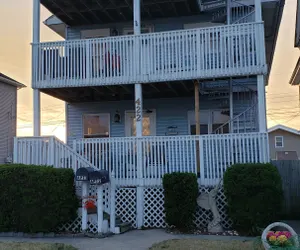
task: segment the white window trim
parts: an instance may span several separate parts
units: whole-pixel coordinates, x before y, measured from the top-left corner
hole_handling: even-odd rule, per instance
[[[130,137],[130,128],[127,123],[128,117],[130,115],[135,113],[135,111],[133,110],[126,110],[125,113],[125,120],[124,129],[125,135],[126,137]],[[156,119],[156,109],[150,109],[152,112],[153,118],[152,116],[154,125],[153,126],[153,130],[150,136],[156,136],[156,126],[157,128]],[[143,110],[143,116],[146,112],[146,110]],[[151,124],[150,125],[151,127]]]
[[[84,129],[84,117],[87,116],[94,116],[107,115],[108,117],[109,122],[108,131],[109,134],[108,137],[111,137],[111,124],[110,113],[86,113],[82,115],[82,120],[81,118],[82,124],[82,138],[85,138]]]
[[[275,144],[275,148],[284,148],[284,137],[282,136],[275,136]],[[276,141],[277,138],[281,138],[282,144],[282,146],[277,146],[277,139]]]

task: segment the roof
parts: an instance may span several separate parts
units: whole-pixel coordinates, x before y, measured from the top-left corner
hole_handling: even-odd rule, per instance
[[[275,126],[274,126],[268,129],[268,133],[271,133],[277,130],[281,130],[291,133],[298,135],[300,135],[300,131],[297,130],[280,124]]]
[[[25,85],[11,78],[0,72],[0,82],[8,84],[14,86],[18,88],[22,88],[26,87]]]

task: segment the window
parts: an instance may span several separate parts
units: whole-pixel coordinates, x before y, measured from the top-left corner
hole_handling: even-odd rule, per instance
[[[108,114],[88,114],[83,116],[83,128],[84,138],[96,138],[109,137],[110,133],[110,115]]]
[[[202,135],[215,133],[216,129],[220,133],[229,133],[229,124],[225,124],[229,120],[229,115],[219,110],[201,110],[200,113],[200,134]],[[195,112],[192,111],[188,113],[190,135],[196,135],[196,131]]]
[[[283,140],[283,136],[275,136],[275,148],[283,148],[284,146]]]

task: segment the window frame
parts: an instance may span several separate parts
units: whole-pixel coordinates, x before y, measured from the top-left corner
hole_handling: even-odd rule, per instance
[[[86,139],[95,138],[107,138],[111,137],[111,120],[110,113],[87,113],[82,115],[82,138]],[[91,135],[91,137],[84,137],[88,135],[85,134],[84,128],[85,130],[84,125],[84,120],[85,116],[101,116],[99,115],[104,115],[108,117],[108,136],[103,137],[105,136],[99,134],[97,135]],[[96,137],[97,136],[99,137]]]
[[[275,136],[275,148],[284,148],[284,136]],[[282,146],[278,146],[277,143],[277,139],[280,138],[281,140]]]

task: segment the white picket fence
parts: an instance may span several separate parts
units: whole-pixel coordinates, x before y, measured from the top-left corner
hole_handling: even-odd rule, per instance
[[[190,79],[202,79],[216,77],[236,76],[266,73],[266,63],[264,47],[264,28],[263,23],[252,23],[239,24],[218,26],[214,27],[182,30],[144,34],[137,36],[121,36],[95,39],[73,40],[33,44],[33,48],[38,56],[34,62],[33,83],[33,88],[70,87],[129,84]]]
[[[167,173],[180,172],[200,173],[200,184],[207,186],[215,185],[222,177],[227,168],[233,164],[238,163],[247,163],[268,162],[269,158],[268,151],[268,138],[267,133],[248,133],[246,134],[220,134],[196,136],[173,136],[143,137],[139,138],[135,137],[128,137],[97,139],[85,139],[75,140],[73,149],[57,139],[53,137],[35,137],[15,138],[14,153],[14,162],[18,163],[42,165],[52,165],[58,168],[71,168],[75,171],[80,167],[92,167],[98,169],[104,169],[110,172],[114,171],[117,184],[121,186],[134,186],[138,185],[151,186],[161,186],[163,175]],[[197,162],[201,162],[199,171]]]

